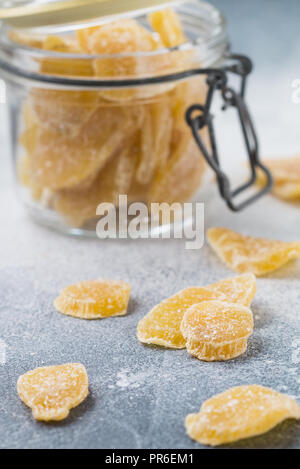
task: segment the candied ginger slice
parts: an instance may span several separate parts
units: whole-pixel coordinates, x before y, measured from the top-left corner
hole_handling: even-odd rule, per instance
[[[159,43],[153,34],[132,19],[123,19],[118,21],[108,23],[100,26],[89,33],[79,33],[84,37],[80,39],[89,53],[103,55],[103,57],[94,59],[94,69],[96,76],[107,78],[137,77],[147,73],[147,68],[152,66],[148,58],[145,59],[141,56],[135,56],[133,52],[150,52],[159,48]],[[114,101],[121,101],[131,99],[143,95],[143,90],[131,88],[126,89],[121,89],[102,91],[101,95],[107,99]],[[150,90],[145,89],[146,97]]]
[[[212,300],[199,303],[192,306],[185,312],[181,325],[181,332],[186,341],[186,346],[188,353],[203,361],[229,360],[238,356],[245,352],[247,345],[247,340],[253,331],[253,316],[250,309],[242,305],[229,303],[217,300]]]
[[[188,308],[203,301],[212,300],[217,300],[226,301],[232,303],[239,303],[245,306],[249,305],[256,291],[255,282],[255,276],[241,276],[226,280],[204,287],[194,287],[186,288],[170,298],[163,301],[152,309],[138,324],[137,333],[138,338],[142,343],[159,345],[172,348],[185,348],[186,342],[181,332],[180,328],[183,317]]]
[[[55,308],[60,312],[67,315],[84,319],[96,319],[114,316],[126,315],[130,294],[130,285],[126,282],[107,280],[96,280],[94,281],[85,281],[65,287],[54,302]]]
[[[39,124],[47,130],[58,133],[62,133],[65,136],[75,137],[79,134],[91,117],[97,108],[100,99],[98,91],[69,91],[46,89],[32,89],[30,95],[30,104]]]
[[[274,181],[272,192],[278,198],[289,201],[300,201],[300,156],[296,156],[294,157],[281,159],[267,160],[264,161],[265,165],[269,168],[272,173]],[[266,179],[264,174],[261,170],[258,174],[258,184],[263,185]]]
[[[140,152],[139,142],[137,138],[135,138],[130,141],[128,146],[124,147],[120,153],[119,156],[114,179],[115,190],[116,204],[118,203],[118,195],[128,195],[134,178],[137,163]]]
[[[141,131],[141,140],[140,144],[141,148],[141,152],[140,161],[136,173],[136,179],[138,183],[145,184],[149,183],[152,178],[155,167],[156,160],[154,150],[154,132],[152,116],[149,110],[145,114],[143,123]]]
[[[300,183],[300,156],[296,156],[288,158],[280,159],[272,159],[264,161],[265,165],[270,169],[276,182],[296,182]]]
[[[300,242],[285,242],[247,236],[245,236],[225,228],[210,228],[207,232],[207,238],[211,246],[218,256],[233,270],[241,273],[248,272],[260,276],[279,268],[291,260],[300,258]]]
[[[185,424],[188,435],[193,439],[200,443],[213,446],[224,444],[262,434],[267,432],[284,420],[289,418],[300,419],[300,407],[295,400],[288,396],[277,392],[271,389],[258,385],[244,385],[232,388],[220,394],[218,394],[204,402],[198,414],[189,414],[186,418]]]
[[[184,33],[180,19],[178,15],[174,10],[170,9],[166,9],[151,13],[149,16],[149,21],[151,26],[160,36],[163,42],[166,47],[174,47],[182,44],[186,42],[186,37]]]
[[[60,36],[53,35],[49,35],[44,39],[43,44],[43,48],[44,50],[60,52],[73,53],[79,53],[81,49],[77,46],[76,42],[69,38],[64,38]]]
[[[174,119],[174,127],[178,130],[183,131],[186,127],[186,110],[196,102],[204,105],[206,101],[207,93],[207,85],[203,77],[193,77],[179,83],[171,93],[172,110]],[[205,132],[202,131],[202,138],[206,136]]]
[[[44,38],[42,35],[35,35],[37,34],[32,35],[16,30],[12,29],[14,30],[8,31],[8,36],[10,40],[17,43],[17,44],[21,44],[21,45],[33,48],[41,49],[43,48]]]
[[[94,28],[87,33],[85,33],[86,47],[87,51],[94,54],[121,54],[127,52],[148,52],[156,49],[158,43],[152,34],[146,29],[133,19],[122,19],[120,20],[104,24]]]
[[[173,119],[171,107],[171,103],[169,97],[166,99],[161,99],[157,102],[152,104],[152,111],[154,131],[154,152],[156,160],[156,166],[161,169],[165,168],[170,153],[172,137],[173,123]]]
[[[19,157],[17,161],[17,166],[16,166],[18,181],[23,185],[27,187],[31,186],[30,185],[30,174],[29,159],[27,155],[24,156],[20,157]]]
[[[275,183],[272,190],[272,193],[279,198],[288,201],[296,201],[296,202],[300,201],[300,181],[298,182],[289,182]]]
[[[80,48],[85,52],[89,52],[89,39],[92,34],[99,29],[99,26],[92,26],[94,27],[85,28],[81,28],[76,30],[76,36],[77,42]]]
[[[148,203],[161,203],[165,202],[171,204],[175,202],[184,202],[189,200],[200,186],[205,170],[204,158],[199,151],[193,138],[190,133],[180,134],[177,136],[173,136],[171,144],[171,151],[166,164],[162,168],[157,171],[150,187],[148,198]]]
[[[208,285],[206,288],[215,292],[219,295],[219,299],[223,301],[229,301],[233,303],[237,303],[249,307],[256,293],[256,278],[254,274],[244,274],[242,275],[233,277]]]
[[[63,365],[42,367],[28,372],[20,376],[17,383],[17,390],[20,398],[27,406],[31,408],[35,419],[43,421],[57,421],[65,419],[69,414],[69,410],[79,405],[88,396],[88,378],[86,370],[82,364],[76,363],[69,363]]]
[[[66,223],[73,227],[80,227],[86,222],[96,217],[98,204],[107,203],[115,204],[119,186],[119,181],[115,179],[119,166],[119,158],[114,157],[97,175],[95,179],[87,180],[83,181],[81,185],[68,189],[64,189],[56,193],[54,204],[55,210],[63,216]],[[118,136],[114,140],[118,139]],[[113,145],[113,141],[110,143]]]
[[[144,121],[141,132],[141,150],[140,161],[137,169],[136,178],[137,182],[144,184],[148,184],[153,178],[156,168],[164,168],[166,165],[168,157],[170,152],[172,135],[172,129],[173,123],[169,97],[165,96],[145,107]]]
[[[265,165],[269,168],[272,173],[274,181],[272,192],[274,195],[281,199],[289,201],[300,201],[300,156],[299,156],[289,158],[269,160],[264,161]],[[265,177],[263,173],[259,171],[258,176],[258,184],[265,184]]]
[[[82,129],[81,133],[75,137],[66,136],[62,133],[57,133],[39,129],[37,133],[36,145],[33,151],[29,152],[31,175],[34,182],[39,185],[54,190],[78,188],[77,186],[90,177],[96,178],[97,174],[106,164],[119,148],[125,138],[129,137],[138,124],[138,120],[134,118],[135,110],[120,110],[117,114],[114,109],[104,107],[98,109]]]
[[[56,75],[88,77],[93,77],[94,72],[92,60],[78,59],[66,57],[51,57],[41,59],[40,70],[41,73]],[[72,54],[80,54],[82,50],[76,39],[52,35],[45,38],[43,42],[42,48],[49,51]]]

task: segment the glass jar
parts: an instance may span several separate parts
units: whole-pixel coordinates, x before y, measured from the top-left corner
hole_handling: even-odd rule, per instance
[[[202,182],[206,159],[214,171],[217,160],[206,154],[206,145],[211,144],[212,132],[208,121],[194,129],[191,113],[189,119],[193,134],[186,120],[186,110],[196,103],[203,114],[212,90],[219,87],[217,75],[213,85],[200,70],[215,70],[222,65],[228,50],[228,40],[225,20],[215,8],[203,2],[189,5],[179,5],[176,9],[185,33],[181,33],[177,18],[152,18],[153,25],[160,28],[160,21],[167,21],[175,29],[150,33],[149,18],[143,14],[135,20],[125,19],[93,28],[61,31],[59,35],[31,34],[14,30],[2,25],[0,41],[0,69],[7,85],[7,100],[11,125],[11,144],[17,184],[22,201],[34,219],[47,226],[72,234],[84,234],[95,233],[95,226],[99,218],[97,208],[102,203],[118,208],[125,195],[127,203],[142,202],[148,207],[153,203],[184,203],[194,198]],[[122,40],[126,41],[125,48],[127,52],[120,52]],[[220,186],[223,177],[216,170]],[[184,34],[185,41],[175,35]],[[226,180],[222,196],[226,192]]]

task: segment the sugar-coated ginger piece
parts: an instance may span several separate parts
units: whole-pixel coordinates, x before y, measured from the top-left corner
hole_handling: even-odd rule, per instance
[[[64,288],[54,302],[55,308],[61,313],[75,317],[85,319],[96,319],[114,316],[126,315],[130,294],[130,284],[121,281],[105,280],[95,280],[93,281],[83,281]]]
[[[141,131],[140,146],[140,155],[139,162],[136,173],[136,181],[141,184],[148,184],[152,181],[155,171],[166,166],[166,163],[170,153],[171,145],[173,123],[170,102],[170,98],[167,94],[153,102],[144,106],[144,118]]]
[[[300,156],[296,156],[292,157],[279,159],[274,159],[264,160],[265,165],[270,169],[273,175],[276,182],[300,182]]]
[[[238,356],[245,352],[247,347],[247,340],[253,331],[253,316],[251,310],[244,306],[238,304],[228,303],[217,300],[212,300],[199,303],[192,306],[185,312],[181,325],[181,332],[186,342],[186,346],[188,353],[203,361],[214,361],[229,360]]]
[[[230,389],[209,399],[203,403],[198,414],[189,414],[186,419],[185,423],[187,432],[190,437],[200,443],[207,445],[215,446],[228,443],[258,435],[264,434],[284,420],[289,418],[300,419],[300,407],[295,400],[288,396],[277,392],[271,389],[258,385],[244,385],[236,387]]]
[[[43,44],[43,49],[47,51],[59,52],[72,53],[79,53],[80,49],[75,41],[69,38],[65,38],[61,36],[53,35],[49,35],[44,39]]]
[[[233,270],[240,273],[248,272],[260,276],[279,268],[291,260],[300,259],[300,242],[286,242],[278,241],[262,238],[256,238],[242,235],[226,228],[210,228],[207,232],[207,238],[209,243],[218,256],[222,260]]]
[[[45,421],[59,421],[64,419],[69,415],[69,411],[80,404],[88,396],[88,378],[86,370],[82,364],[76,363],[68,363],[68,364],[38,368],[28,372],[20,376],[17,382],[17,389],[19,396],[24,403],[32,409],[33,417],[38,420]]]
[[[243,305],[244,306],[249,307],[256,293],[256,279],[255,275],[250,273],[228,278],[209,285],[206,288],[214,292],[218,295],[218,299],[222,301],[226,301]]]
[[[23,31],[14,30],[10,30],[8,34],[9,39],[16,43],[21,45],[24,46],[32,48],[41,49],[43,48],[44,38],[43,36],[39,35],[32,35],[28,34]]]
[[[115,203],[118,207],[118,199],[119,195],[126,195],[128,196],[133,183],[140,154],[140,146],[139,135],[134,135],[132,139],[129,139],[126,146],[123,147],[118,156],[118,161],[116,165],[115,174],[113,178],[112,185],[115,191]]]
[[[108,23],[91,28],[85,34],[85,40],[80,42],[85,47],[86,51],[92,54],[120,54],[128,52],[147,52],[155,50],[157,47],[158,41],[150,32],[133,19],[120,19],[120,20]]]
[[[176,202],[182,203],[190,200],[200,186],[205,170],[205,166],[204,159],[199,150],[193,137],[190,132],[180,132],[174,134],[172,139],[170,153],[166,164],[160,169],[156,173],[150,187],[148,198],[148,204],[165,202],[169,204]]]
[[[41,201],[43,198],[43,193],[48,190],[46,189],[44,192],[43,188],[33,183],[31,178],[30,167],[30,161],[28,155],[23,155],[18,157],[16,166],[17,172],[17,176],[19,183],[29,189],[32,198],[37,201]]]
[[[30,186],[30,170],[29,159],[27,155],[18,158],[17,161],[16,169],[18,181],[19,181],[21,185],[28,187]]]
[[[195,77],[189,78],[182,82],[178,83],[176,87],[172,90],[171,95],[172,110],[174,122],[174,128],[178,131],[184,131],[186,128],[186,112],[189,107],[196,103],[204,105],[206,101],[207,91],[207,85],[203,77]],[[203,131],[201,131],[201,137],[206,139],[206,133]]]
[[[136,21],[131,19],[124,19],[84,30],[80,30],[77,34],[78,41],[87,53],[100,55],[93,60],[95,76],[102,78],[133,78],[167,74],[186,69],[190,55],[185,51],[161,52],[157,54],[139,54],[143,52],[153,52],[165,48],[158,34],[150,32]],[[123,89],[105,90],[100,93],[104,98],[113,101],[133,100],[158,96],[174,88],[173,82],[168,84],[152,85],[142,87]]]
[[[151,111],[153,120],[154,134],[154,151],[156,162],[155,168],[162,169],[166,166],[168,158],[170,154],[172,138],[173,123],[173,119],[171,105],[172,107],[172,101],[169,95],[168,96],[158,100],[151,105]]]
[[[125,138],[129,138],[139,125],[138,114],[131,109],[119,109],[118,112],[110,107],[100,107],[92,116],[82,129],[79,135],[72,137],[60,132],[51,132],[38,127],[35,145],[33,149],[29,151],[31,178],[37,185],[54,190],[74,188],[90,177],[96,178],[97,174],[120,147]]]
[[[84,126],[89,120],[100,104],[100,97],[98,92],[94,91],[84,91],[41,89],[31,89],[29,105],[30,104],[32,108],[32,112],[36,115],[37,124],[47,130],[57,133],[61,133],[63,137],[68,137],[73,138],[85,131]]]
[[[242,305],[249,306],[256,292],[256,281],[254,275],[242,275],[212,284],[205,287],[194,287],[186,288],[170,298],[163,301],[152,309],[143,319],[139,321],[137,331],[137,336],[140,342],[148,344],[154,344],[171,348],[185,348],[186,341],[182,334],[180,327],[185,313],[190,307],[203,301],[214,300],[225,301]]]
[[[125,157],[122,151],[119,156],[114,156],[96,176],[83,181],[80,185],[73,188],[61,190],[57,192],[54,202],[54,207],[57,212],[63,216],[65,222],[70,226],[75,228],[82,227],[87,222],[96,218],[98,205],[102,203],[116,204],[120,184],[124,182],[124,174],[122,174],[122,181],[120,181],[120,170],[121,158]],[[111,143],[112,146],[118,141],[119,133]]]
[[[81,28],[76,30],[76,36],[77,42],[79,46],[83,52],[89,52],[89,40],[91,35],[99,29],[99,26],[92,26],[94,27],[85,28]]]
[[[49,75],[58,75],[80,77],[93,77],[94,73],[93,64],[92,60],[80,59],[63,56],[63,54],[79,54],[83,52],[76,38],[50,35],[45,38],[41,47],[46,51],[62,53],[62,55],[53,57],[50,55],[40,60],[40,72]]]
[[[155,32],[159,33],[165,47],[173,47],[178,46],[186,42],[186,39],[180,19],[178,15],[174,10],[170,9],[164,9],[166,10],[155,11],[149,15],[149,22]]]
[[[276,196],[282,199],[289,201],[300,201],[300,156],[296,156],[288,158],[280,159],[272,159],[264,161],[265,165],[269,168],[272,174],[274,180],[274,184],[272,189],[272,193]],[[265,181],[265,178],[262,172],[259,172],[258,183],[262,185]]]
[[[154,152],[154,124],[152,116],[150,109],[148,109],[144,116],[144,119],[141,131],[140,146],[140,160],[137,168],[136,175],[136,179],[139,183],[144,184],[149,183],[152,179],[155,167],[156,161],[156,156]]]
[[[297,182],[289,182],[275,183],[273,187],[272,192],[275,196],[281,199],[291,202],[299,202],[300,200],[300,180],[297,184]]]
[[[94,69],[96,77],[108,78],[137,77],[147,72],[145,69],[148,61],[141,56],[134,56],[133,52],[150,52],[155,50],[159,47],[159,43],[155,37],[148,31],[134,20],[130,19],[124,19],[118,21],[105,24],[95,28],[87,34],[81,32],[81,37],[85,34],[85,38],[80,40],[85,44],[87,52],[92,54],[103,55],[103,57],[94,59]],[[103,91],[101,95],[107,99],[119,101],[131,99],[141,95],[143,90],[128,88]],[[128,55],[122,57],[122,54]]]

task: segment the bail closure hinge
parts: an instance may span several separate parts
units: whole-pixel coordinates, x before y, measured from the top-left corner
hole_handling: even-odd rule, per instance
[[[211,69],[207,75],[207,81],[208,89],[206,103],[203,105],[193,105],[186,111],[186,119],[188,124],[191,128],[195,140],[208,164],[216,174],[220,193],[230,209],[236,212],[243,209],[267,193],[272,188],[273,182],[272,176],[270,172],[262,163],[259,158],[258,143],[255,129],[244,98],[247,78],[252,69],[252,63],[247,57],[239,55],[232,55],[228,58],[235,63],[219,69]],[[224,111],[231,107],[235,108],[237,112],[243,135],[249,160],[251,173],[248,181],[236,189],[232,190],[229,178],[223,171],[220,164],[218,149],[216,141],[213,120],[214,116],[210,112],[214,95],[216,91],[220,91],[223,102],[222,110]],[[247,199],[239,203],[235,203],[234,199],[255,184],[258,170],[262,171],[266,178],[266,182],[263,188]],[[229,72],[238,75],[241,79],[240,88],[238,92],[228,85],[228,76]],[[199,132],[207,126],[210,150],[205,144]]]

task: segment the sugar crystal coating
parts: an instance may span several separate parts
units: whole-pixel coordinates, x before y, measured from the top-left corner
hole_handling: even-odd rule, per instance
[[[175,134],[172,143],[170,155],[166,164],[162,169],[157,172],[151,184],[149,192],[149,203],[160,203],[165,202],[169,204],[176,202],[184,202],[188,200],[194,195],[200,184],[204,174],[205,166],[203,157],[199,151],[193,138],[189,133]]]
[[[232,278],[209,285],[205,288],[201,287],[194,287],[186,288],[170,298],[163,301],[152,309],[143,319],[139,321],[137,331],[137,337],[142,343],[158,345],[173,348],[185,348],[186,341],[182,334],[180,327],[185,312],[192,306],[203,301],[212,300],[217,300],[249,306],[256,292],[256,283],[255,276],[251,275],[243,275],[241,276]]]
[[[289,242],[277,241],[264,238],[256,238],[249,236],[242,235],[226,228],[210,228],[207,232],[207,238],[211,246],[218,256],[222,260],[233,270],[240,273],[248,272],[260,276],[279,268],[291,260],[300,259],[300,242]]]
[[[38,420],[47,421],[57,421],[65,419],[69,414],[69,410],[79,405],[88,396],[88,378],[86,370],[82,364],[76,363],[70,363],[62,365],[44,367],[29,371],[19,377],[17,384],[17,389],[19,396],[24,403],[32,409],[33,416]]]
[[[65,287],[60,293],[54,302],[55,309],[64,314],[84,319],[96,319],[114,316],[126,315],[130,294],[130,285],[126,282],[107,280],[92,280],[90,281],[84,281]]]
[[[186,341],[186,346],[188,353],[203,361],[229,360],[238,356],[245,352],[247,345],[247,340],[253,331],[253,316],[250,309],[242,305],[229,303],[217,300],[201,302],[192,306],[185,312],[181,325],[181,332]]]
[[[164,9],[166,10],[156,11],[149,15],[149,21],[153,29],[158,32],[163,42],[166,47],[174,47],[182,44],[186,41],[186,37],[184,33],[180,19],[178,15],[174,10],[170,9]]]
[[[202,405],[199,414],[189,414],[186,419],[185,423],[187,432],[190,437],[202,444],[215,446],[232,442],[242,439],[247,438],[267,432],[284,420],[289,418],[300,419],[300,407],[295,400],[288,396],[277,392],[271,389],[258,385],[245,385],[232,388],[205,401]]]
[[[274,181],[272,192],[275,196],[288,201],[300,201],[300,156],[290,157],[291,158],[265,160],[264,163],[271,171]],[[265,180],[265,177],[262,172],[259,172],[258,184],[264,184]]]

